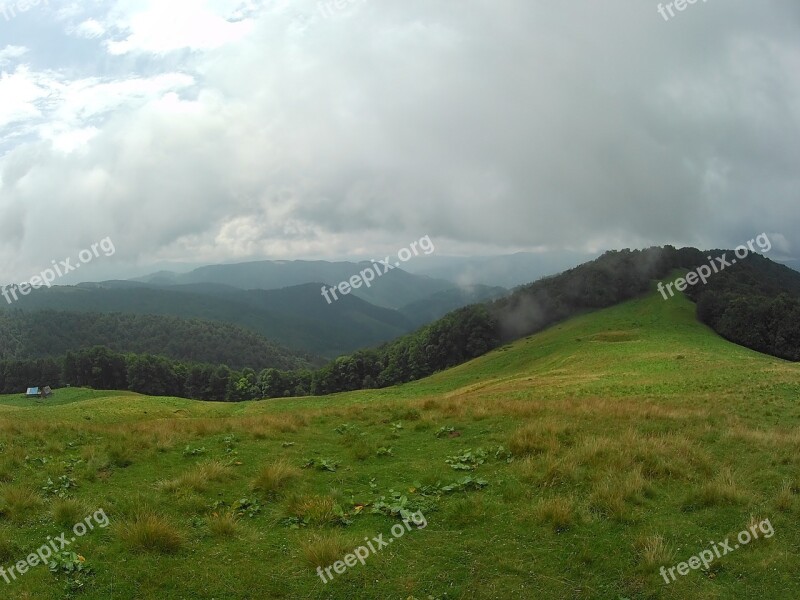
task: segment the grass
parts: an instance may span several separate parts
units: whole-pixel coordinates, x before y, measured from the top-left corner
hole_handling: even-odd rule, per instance
[[[208,527],[210,531],[215,537],[224,538],[231,538],[236,536],[239,530],[238,523],[238,518],[234,515],[230,513],[226,513],[222,514],[214,514],[208,517]]]
[[[9,485],[0,490],[0,515],[16,523],[21,523],[28,520],[31,520],[42,503],[41,497],[35,492],[31,488],[19,485]]]
[[[408,385],[318,398],[297,398],[233,404],[146,397],[129,393],[66,389],[43,404],[15,396],[0,397],[0,564],[9,566],[102,507],[112,526],[90,531],[71,545],[94,571],[79,594],[86,600],[114,598],[420,598],[603,598],[641,600],[700,598],[797,598],[800,501],[800,367],[732,345],[695,321],[692,305],[679,296],[665,303],[658,294],[576,318],[454,369]],[[715,561],[711,572],[693,571],[667,586],[658,572],[766,519],[774,526],[774,537],[757,540]],[[424,512],[428,527],[408,533],[325,585],[315,573],[376,536],[389,537],[401,506]],[[39,565],[3,589],[7,598],[62,599],[65,584]],[[445,458],[483,449],[485,461],[454,470]],[[55,491],[48,481],[74,483]],[[302,469],[313,458],[314,464],[338,467]]]
[[[313,534],[306,539],[300,542],[300,548],[305,561],[313,568],[321,567],[325,568],[340,560],[354,549],[354,544],[345,537],[341,532],[336,531],[334,532],[329,532]]]
[[[184,544],[184,538],[171,521],[156,513],[144,511],[135,516],[131,521],[125,522],[120,526],[119,538],[130,550],[152,552],[168,554],[178,552]]]
[[[233,477],[233,470],[228,466],[217,460],[211,460],[200,463],[188,470],[176,478],[159,482],[158,487],[163,491],[178,494],[185,494],[193,492],[206,492],[212,483],[225,481]]]
[[[292,483],[301,477],[301,471],[286,460],[280,460],[273,463],[263,466],[258,472],[251,485],[253,490],[269,497],[277,496],[280,493]]]

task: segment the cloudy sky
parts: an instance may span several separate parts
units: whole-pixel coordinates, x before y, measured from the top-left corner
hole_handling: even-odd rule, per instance
[[[158,264],[224,262],[265,258],[382,257],[427,234],[437,242],[437,252],[453,254],[510,252],[527,249],[590,251],[661,244],[732,247],[768,231],[778,257],[800,256],[800,4],[795,0],[710,0],[692,5],[665,21],[652,0],[402,0],[125,0],[22,3],[0,0],[0,282],[20,281],[110,235],[118,252],[97,273],[126,276]]]

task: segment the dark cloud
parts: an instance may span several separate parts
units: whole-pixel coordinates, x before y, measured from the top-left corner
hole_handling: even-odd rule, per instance
[[[543,247],[581,251],[669,243],[715,247],[734,246],[764,231],[783,235],[784,253],[797,253],[800,135],[800,9],[790,1],[697,3],[666,23],[656,11],[657,2],[410,1],[391,6],[374,1],[357,2],[328,17],[321,17],[315,2],[297,2],[302,28],[294,12],[247,9],[257,16],[247,37],[220,46],[186,49],[156,54],[147,50],[159,30],[127,37],[144,47],[103,63],[139,64],[139,76],[181,72],[195,81],[191,87],[169,80],[114,106],[101,120],[91,141],[67,153],[46,139],[14,146],[0,161],[0,211],[25,237],[14,244],[31,268],[110,235],[116,242],[119,265],[165,260],[209,262],[264,257],[312,258],[360,253],[371,257],[429,234],[442,252]],[[80,112],[48,111],[49,122],[81,128]],[[34,232],[42,222],[56,223],[45,250]],[[126,2],[115,11],[118,25],[134,2]]]

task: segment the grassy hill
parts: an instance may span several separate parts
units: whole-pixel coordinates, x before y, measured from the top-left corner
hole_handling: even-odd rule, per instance
[[[323,398],[299,398],[256,403],[220,404],[87,390],[61,390],[45,405],[16,397],[0,397],[0,564],[7,567],[102,507],[111,525],[87,533],[71,546],[94,572],[80,576],[82,598],[293,598],[389,599],[518,598],[788,598],[800,597],[796,568],[800,552],[800,452],[800,366],[732,345],[695,320],[693,305],[681,296],[665,302],[656,294],[571,320],[451,370],[408,385]],[[380,534],[388,541],[400,507],[423,511],[426,527],[410,531],[325,585],[315,573]],[[767,518],[775,532],[713,561],[708,571],[693,570],[667,585],[658,568],[674,566],[726,539]],[[64,598],[68,578],[38,566],[3,587],[8,598]]]

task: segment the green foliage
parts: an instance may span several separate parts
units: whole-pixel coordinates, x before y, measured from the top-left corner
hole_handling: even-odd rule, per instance
[[[473,452],[470,448],[460,455],[447,457],[445,461],[452,469],[457,470],[469,471],[474,470],[480,465],[484,464],[489,454],[481,448],[479,448]]]
[[[53,555],[49,560],[49,568],[52,574],[60,574],[73,575],[79,573],[91,573],[91,568],[87,565],[84,557],[74,552],[67,550],[61,550]]]
[[[62,499],[67,498],[71,490],[77,488],[77,482],[73,479],[66,475],[62,475],[54,482],[52,478],[49,478],[43,487],[41,488],[43,493],[46,497],[56,497]]]
[[[447,457],[445,461],[453,470],[468,471],[474,470],[479,466],[485,463],[489,458],[493,456],[495,460],[502,460],[508,463],[513,462],[513,457],[512,453],[502,446],[485,450],[479,447],[475,450],[469,449],[458,455]]]
[[[335,432],[341,435],[345,435],[345,434],[357,431],[357,427],[354,425],[345,423],[339,426],[335,430]]]
[[[339,465],[337,462],[331,459],[310,458],[305,460],[303,467],[305,469],[314,469],[321,471],[336,472]]]
[[[85,590],[90,577],[94,575],[93,569],[86,564],[86,559],[82,556],[74,552],[67,550],[61,550],[53,555],[49,560],[49,569],[51,573],[59,579],[64,579],[64,587],[67,597],[71,595]]]
[[[235,514],[239,516],[248,516],[249,518],[253,518],[261,512],[262,508],[257,498],[249,498],[245,497],[239,499],[234,503],[232,508]]]
[[[440,438],[448,436],[456,431],[453,426],[441,426],[435,434],[435,437]]]
[[[205,447],[192,448],[189,444],[183,449],[183,455],[186,457],[191,457],[204,455],[208,452]]]

